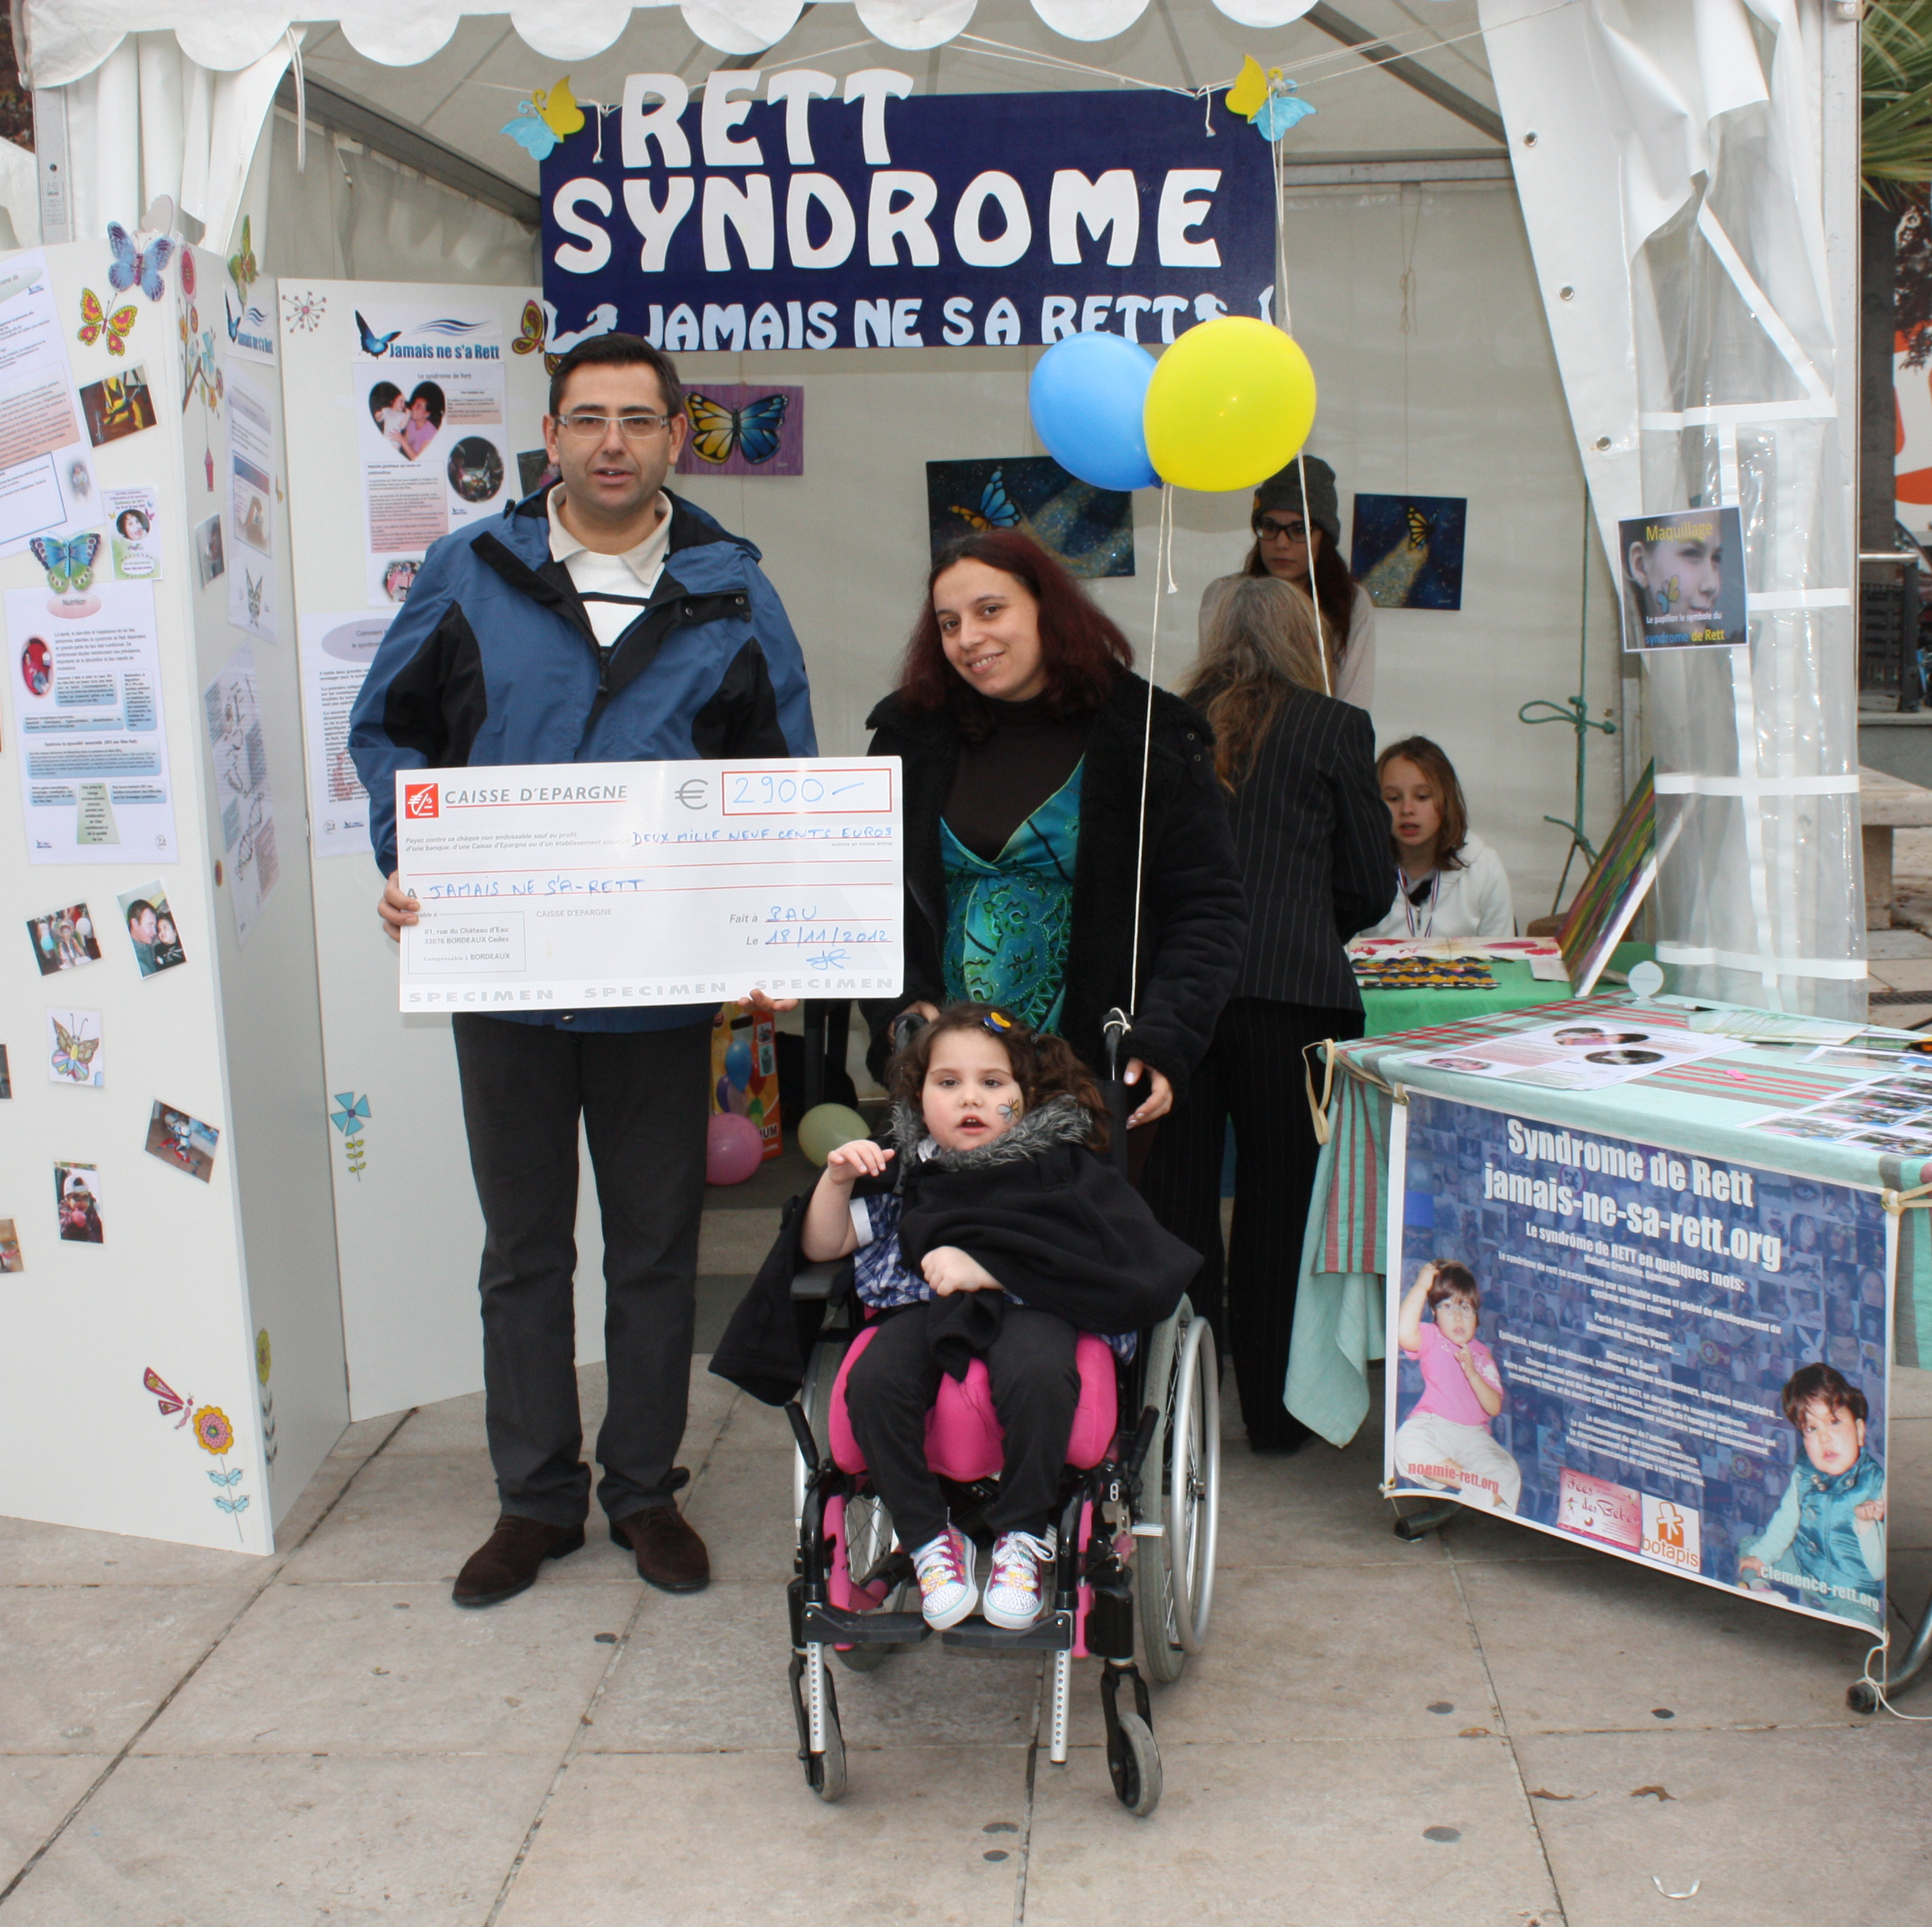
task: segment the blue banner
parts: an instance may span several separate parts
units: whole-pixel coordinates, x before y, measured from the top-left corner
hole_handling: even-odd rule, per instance
[[[1387,1469],[1397,1491],[1452,1495],[1533,1526],[1778,1604],[1878,1630],[1883,1625],[1886,1563],[1886,1422],[1892,1242],[1877,1195],[1411,1093],[1392,1163],[1389,1334]]]
[[[641,334],[669,350],[1036,344],[1103,329],[1154,345],[1220,313],[1270,316],[1274,263],[1271,146],[1226,107],[1156,90],[987,95],[913,94],[910,77],[882,69],[853,76],[840,92],[826,76],[797,71],[714,73],[697,102],[674,74],[631,75],[621,109],[590,115],[542,161],[543,273],[551,351],[611,328]]]

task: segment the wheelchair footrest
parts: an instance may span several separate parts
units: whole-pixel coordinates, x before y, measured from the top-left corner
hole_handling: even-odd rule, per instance
[[[968,1619],[941,1634],[942,1643],[950,1647],[982,1650],[1019,1651],[1070,1651],[1074,1645],[1075,1613],[1070,1610],[1044,1612],[1031,1627],[1018,1631],[1000,1628],[978,1619]]]
[[[802,1613],[804,1641],[842,1646],[916,1643],[928,1637],[931,1630],[921,1613],[856,1612],[829,1605],[806,1605]]]

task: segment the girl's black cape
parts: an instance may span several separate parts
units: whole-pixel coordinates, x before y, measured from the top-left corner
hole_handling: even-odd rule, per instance
[[[1007,1295],[1101,1336],[1144,1330],[1170,1316],[1202,1262],[1201,1256],[1160,1226],[1144,1201],[1112,1164],[1087,1148],[1087,1114],[1070,1098],[1056,1098],[982,1148],[917,1157],[923,1126],[910,1105],[898,1104],[881,1137],[898,1154],[884,1177],[855,1187],[860,1196],[899,1188],[904,1199],[899,1234],[904,1260],[914,1270],[926,1252],[948,1244],[965,1250],[1000,1282],[1004,1291],[955,1294],[931,1319],[934,1353],[956,1377],[998,1331]],[[799,1241],[808,1191],[788,1205],[779,1235],[715,1352],[710,1370],[766,1403],[781,1404],[795,1395],[826,1313],[852,1291],[850,1260],[844,1260],[828,1298],[793,1299],[790,1280],[806,1265]]]

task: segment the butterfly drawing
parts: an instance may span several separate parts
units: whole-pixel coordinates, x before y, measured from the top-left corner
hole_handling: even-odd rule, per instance
[[[573,96],[567,76],[551,90],[534,89],[531,98],[518,103],[515,118],[501,129],[538,161],[546,159],[563,138],[580,130],[586,124],[585,117]]]
[[[380,337],[374,334],[358,310],[354,315],[362,351],[372,357],[383,356],[402,332],[400,328]]]
[[[64,539],[50,536],[31,537],[28,547],[47,572],[49,585],[58,593],[70,588],[84,592],[94,581],[92,565],[100,545],[99,533],[88,533]]]
[[[50,1061],[56,1076],[78,1084],[88,1083],[93,1075],[91,1067],[103,1040],[98,1036],[87,1039],[77,1038],[57,1017],[50,1016],[57,1040]]]
[[[92,346],[104,335],[109,353],[118,356],[125,354],[124,341],[138,317],[138,309],[130,304],[110,314],[105,311],[100,301],[92,290],[83,287],[81,296],[82,323],[76,337],[83,345]]]
[[[705,461],[722,464],[738,452],[753,464],[766,462],[778,452],[783,421],[790,398],[781,393],[769,395],[734,410],[699,393],[688,394],[685,406],[692,427],[692,445],[695,453]]]
[[[1001,470],[994,469],[982,491],[979,509],[974,509],[950,504],[950,512],[962,518],[976,531],[1018,527],[1023,519],[1018,509],[1012,502],[1004,487]]]
[[[114,257],[107,270],[110,284],[117,292],[126,292],[137,286],[148,300],[158,302],[166,291],[162,273],[174,250],[175,243],[166,236],[154,236],[141,247],[119,223],[110,222],[106,233]]]
[[[151,1367],[144,1369],[143,1382],[145,1390],[158,1397],[160,1414],[164,1418],[182,1413],[175,1429],[183,1429],[190,1423],[196,1407],[191,1396],[185,1398],[174,1391]]]
[[[243,572],[245,589],[245,599],[250,621],[258,621],[261,617],[265,593],[265,581],[255,578],[244,566]]]
[[[533,299],[526,301],[522,314],[518,338],[511,344],[512,353],[526,356],[542,349],[545,332],[544,312],[538,302]]]
[[[249,287],[258,277],[258,266],[252,248],[250,217],[244,215],[239,249],[227,262],[227,269],[241,298],[245,303]]]

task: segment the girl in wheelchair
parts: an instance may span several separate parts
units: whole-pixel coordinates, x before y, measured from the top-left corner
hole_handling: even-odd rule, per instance
[[[982,1613],[996,1626],[1023,1630],[1039,1616],[1045,1592],[1041,1569],[1054,1557],[1053,1517],[1081,1385],[1074,1357],[1078,1333],[1091,1331],[1130,1356],[1136,1331],[1170,1314],[1201,1261],[1163,1229],[1105,1152],[1110,1130],[1104,1098],[1069,1046],[1056,1036],[1028,1031],[989,1006],[953,1004],[897,1053],[886,1070],[892,1109],[879,1139],[851,1142],[832,1154],[806,1205],[799,1233],[802,1255],[815,1262],[854,1256],[854,1285],[878,1328],[848,1379],[847,1408],[853,1433],[917,1574],[925,1619],[936,1629],[955,1626],[979,1604],[971,1547],[949,1519],[944,1490],[926,1461],[926,1427],[943,1373],[962,1379],[974,1356],[984,1358],[1005,1445],[1002,1478],[985,1522],[996,1535]]]

